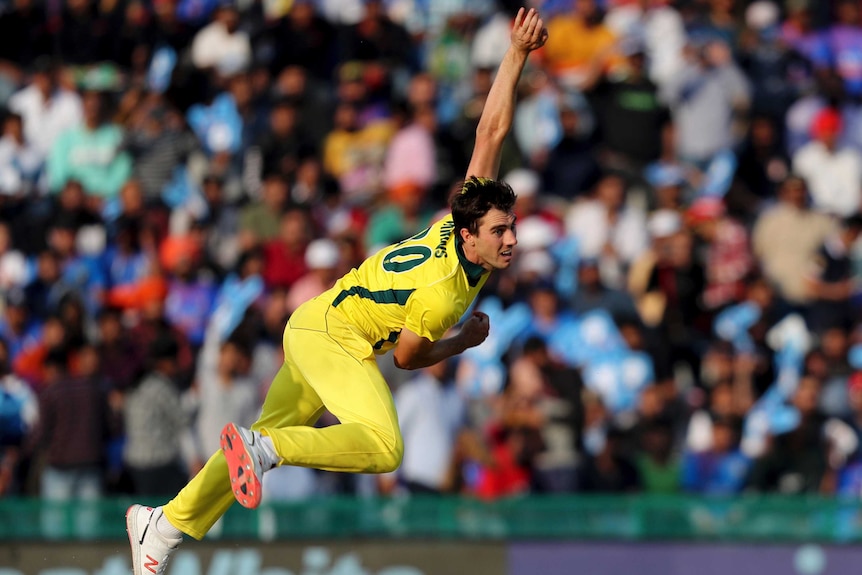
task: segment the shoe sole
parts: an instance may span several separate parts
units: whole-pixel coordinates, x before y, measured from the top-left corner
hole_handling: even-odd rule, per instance
[[[237,501],[246,508],[253,509],[260,505],[262,494],[262,488],[260,479],[255,472],[253,458],[246,448],[245,443],[234,423],[229,423],[223,429],[221,436],[221,446],[227,462],[231,484],[231,488]]]
[[[139,538],[135,528],[135,518],[134,514],[140,509],[138,505],[132,505],[127,510],[125,515],[127,536],[128,536],[132,557],[133,571],[134,575],[142,575],[138,567],[140,560],[138,553],[138,549],[136,544]]]

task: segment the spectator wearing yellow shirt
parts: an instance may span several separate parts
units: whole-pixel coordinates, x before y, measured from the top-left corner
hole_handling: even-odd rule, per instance
[[[594,68],[599,65],[604,70],[614,65],[614,58],[610,56],[617,41],[617,36],[603,21],[605,16],[594,0],[572,0],[573,10],[560,13],[551,18],[547,25],[549,39],[541,53],[542,58],[552,74],[565,88],[580,89],[589,76],[595,73]]]

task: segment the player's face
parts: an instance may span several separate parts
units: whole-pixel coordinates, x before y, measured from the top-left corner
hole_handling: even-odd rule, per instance
[[[465,250],[469,249],[468,258],[489,271],[496,269],[505,269],[510,266],[517,241],[515,229],[515,214],[492,208],[479,222],[477,235],[468,234],[465,243]]]

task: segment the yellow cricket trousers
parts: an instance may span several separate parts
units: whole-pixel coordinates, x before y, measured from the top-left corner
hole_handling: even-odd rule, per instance
[[[297,309],[288,322],[283,339],[285,362],[273,381],[263,405],[261,416],[252,427],[271,437],[282,464],[345,472],[384,473],[397,469],[403,456],[403,444],[391,392],[378,367],[371,347],[326,300],[315,298]],[[234,502],[225,459],[220,449],[212,456],[204,467],[164,508],[164,514],[174,526],[194,538],[201,539]],[[319,428],[312,427],[325,408],[337,417],[340,424]]]

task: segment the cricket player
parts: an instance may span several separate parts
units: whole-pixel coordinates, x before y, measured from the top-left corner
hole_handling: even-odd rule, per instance
[[[477,311],[464,321],[456,335],[444,337],[447,330],[459,322],[493,270],[509,268],[516,243],[513,189],[497,179],[502,145],[512,123],[517,85],[530,52],[542,46],[548,37],[537,11],[520,9],[514,21],[510,45],[496,74],[477,128],[475,145],[463,186],[450,202],[451,213],[418,234],[380,251],[341,278],[332,289],[300,306],[290,317],[283,338],[285,360],[266,397],[259,420],[249,430],[231,423],[222,430],[221,448],[175,498],[162,507],[130,506],[126,518],[135,575],[164,574],[168,560],[186,535],[200,540],[235,500],[252,509],[261,502],[262,474],[277,465],[294,465],[341,472],[384,473],[397,469],[402,459],[403,443],[391,393],[374,356],[392,350],[397,367],[411,370],[430,366],[483,342],[489,334],[489,317]],[[324,428],[312,427],[326,408],[341,422]]]

